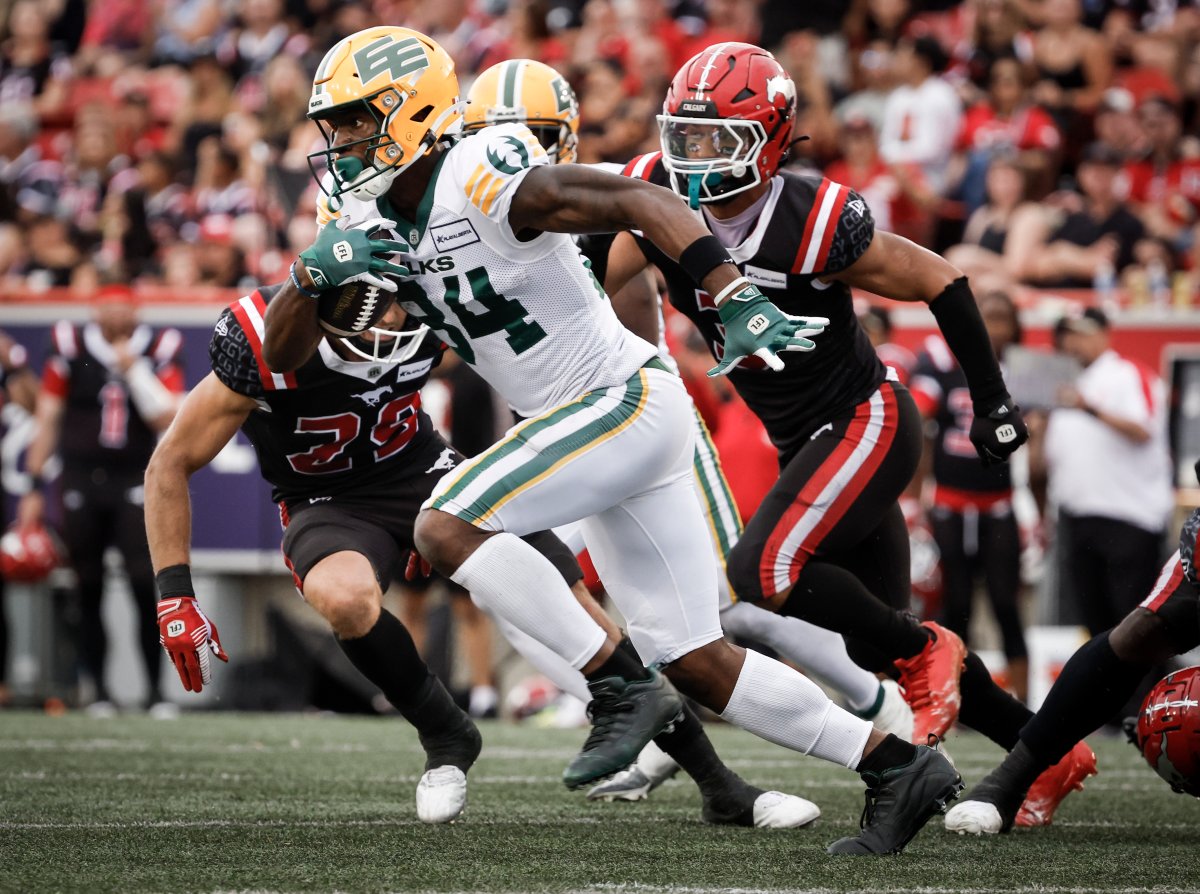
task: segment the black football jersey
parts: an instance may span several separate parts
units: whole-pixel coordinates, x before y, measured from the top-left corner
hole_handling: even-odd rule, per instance
[[[257,453],[262,475],[272,485],[274,501],[328,496],[333,493],[369,491],[385,482],[423,473],[446,459],[441,455],[446,448],[421,405],[420,391],[444,349],[431,333],[413,356],[401,364],[343,359],[324,339],[312,357],[296,371],[283,374],[269,371],[262,354],[263,316],[275,288],[261,288],[225,309],[215,325],[209,349],[213,372],[228,388],[259,401],[259,406],[241,426]]]
[[[821,426],[867,398],[885,379],[886,371],[856,319],[849,287],[839,282],[821,283],[817,277],[849,268],[868,248],[874,235],[874,222],[864,201],[851,189],[826,179],[783,172],[772,179],[765,207],[740,246],[726,246],[743,275],[777,306],[788,314],[827,317],[830,321],[811,352],[781,353],[785,368],[774,373],[757,357],[746,358],[728,375],[729,381],[764,425],[775,447],[786,456]],[[638,241],[648,259],[659,267],[665,279],[671,304],[694,322],[718,360],[724,349],[724,328],[712,297],[695,285],[690,276],[642,236]],[[660,152],[633,159],[623,173],[669,186]]]
[[[51,329],[51,345],[43,372],[42,389],[64,400],[59,448],[66,472],[102,467],[109,476],[141,478],[157,443],[157,435],[138,412],[131,399],[127,383],[116,365],[116,353],[95,322],[80,326],[62,320]],[[182,337],[177,329],[152,330],[148,325],[138,325],[126,345],[133,354],[147,358],[161,382],[176,394],[185,389],[181,361]]]
[[[974,418],[973,406],[965,375],[942,338],[935,335],[926,339],[910,378],[909,386],[922,412],[936,424],[933,446],[932,470],[935,482],[940,486],[979,494],[1005,492],[1011,490],[1011,472],[1008,463],[983,466],[968,435]]]

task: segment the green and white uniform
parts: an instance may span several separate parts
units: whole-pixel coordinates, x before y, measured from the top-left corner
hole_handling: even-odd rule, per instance
[[[693,406],[679,378],[656,359],[656,347],[625,330],[569,235],[545,232],[525,242],[518,239],[508,223],[508,210],[519,185],[534,167],[548,163],[545,152],[524,125],[495,125],[442,153],[414,221],[401,221],[384,200],[370,204],[347,197],[338,212],[343,228],[381,217],[396,221],[394,236],[413,246],[399,261],[415,273],[399,287],[398,299],[406,311],[425,322],[527,419],[489,449],[444,477],[427,504],[486,530],[525,534],[583,519],[584,537],[596,567],[629,625],[629,633],[646,663],[666,663],[722,636],[717,607],[717,570],[693,484]]]

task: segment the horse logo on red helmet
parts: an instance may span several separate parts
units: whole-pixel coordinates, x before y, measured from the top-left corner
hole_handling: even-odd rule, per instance
[[[671,188],[688,199],[693,209],[704,203],[723,201],[772,178],[788,157],[796,108],[796,88],[791,78],[770,52],[750,44],[729,42],[712,45],[694,56],[676,73],[668,90],[659,122],[664,165],[670,174]]]

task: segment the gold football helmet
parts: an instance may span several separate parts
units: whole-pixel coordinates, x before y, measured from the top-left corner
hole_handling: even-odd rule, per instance
[[[347,193],[370,201],[384,194],[396,176],[428,152],[443,137],[461,127],[462,107],[452,58],[435,41],[416,31],[401,27],[380,26],[360,31],[336,43],[323,58],[314,77],[307,116],[318,124],[326,138],[327,148],[308,157],[319,180],[326,169],[333,174],[332,199]],[[365,139],[333,146],[334,133],[324,120],[355,107],[365,110],[377,123],[375,134]],[[366,164],[359,165],[354,157],[338,158],[349,146],[363,145]]]
[[[579,125],[579,108],[575,94],[566,79],[552,67],[531,59],[512,59],[492,66],[480,74],[471,86],[464,116],[464,131],[473,132],[493,124],[514,122],[525,124],[535,135],[554,163],[569,163],[575,160]]]

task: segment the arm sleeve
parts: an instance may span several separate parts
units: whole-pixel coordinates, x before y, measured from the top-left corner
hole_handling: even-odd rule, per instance
[[[841,205],[833,232],[820,273],[829,274],[841,272],[857,261],[866,251],[874,238],[875,224],[870,208],[860,194],[854,190],[838,186],[846,191],[845,200]],[[819,214],[821,208],[814,208],[814,213]]]
[[[245,332],[230,308],[226,308],[215,325],[209,348],[211,366],[218,379],[229,388],[237,393],[256,399],[262,399],[264,392],[254,352]]]

